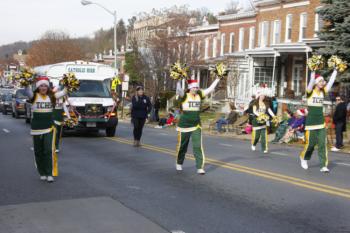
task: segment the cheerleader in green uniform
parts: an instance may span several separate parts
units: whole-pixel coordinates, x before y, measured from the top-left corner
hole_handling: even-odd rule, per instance
[[[31,98],[32,106],[32,111],[31,134],[33,137],[35,158],[36,166],[40,176],[40,179],[44,181],[53,182],[54,180],[53,176],[58,176],[57,161],[57,156],[55,152],[55,137],[56,135],[53,120],[53,111],[56,100],[61,98],[67,94],[66,90],[60,91],[53,93],[49,85],[49,79],[45,76],[40,76],[36,78],[35,90],[33,94],[31,87],[26,88],[28,96]]]
[[[311,159],[312,154],[316,145],[318,146],[318,154],[321,168],[320,172],[329,172],[328,165],[327,137],[323,109],[323,104],[326,93],[330,90],[334,82],[337,75],[337,70],[335,69],[332,74],[330,78],[328,83],[326,83],[323,77],[312,72],[310,81],[307,88],[307,98],[308,114],[306,118],[305,129],[306,130],[305,134],[306,144],[303,150],[300,155],[301,165],[304,170],[308,169],[308,165],[307,161]]]
[[[203,152],[202,141],[202,131],[200,119],[200,114],[201,104],[204,98],[214,91],[216,87],[220,80],[217,78],[211,85],[208,89],[200,90],[197,80],[188,80],[188,91],[185,93],[181,86],[181,81],[177,81],[177,94],[181,99],[181,107],[182,113],[177,127],[178,135],[177,156],[176,165],[176,169],[181,172],[184,161],[190,139],[192,137],[193,150],[196,162],[197,174],[205,174],[204,166],[205,162],[205,157]]]
[[[263,153],[268,153],[268,139],[267,124],[269,123],[269,119],[266,119],[266,121],[260,121],[259,117],[263,114],[264,115],[274,117],[276,116],[274,114],[270,107],[270,105],[266,100],[265,95],[262,91],[258,91],[257,95],[257,99],[253,105],[253,118],[252,122],[253,126],[251,146],[252,151],[256,151],[256,146],[260,139],[261,137],[261,146]]]

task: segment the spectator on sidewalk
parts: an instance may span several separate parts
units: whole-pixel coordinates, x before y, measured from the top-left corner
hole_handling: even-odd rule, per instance
[[[254,93],[251,97],[252,99],[249,104],[247,109],[244,113],[249,115],[249,119],[248,122],[251,126],[252,125],[252,121],[254,116],[253,111],[253,106],[256,100],[256,96]]]
[[[286,133],[280,141],[282,143],[288,143],[292,140],[294,136],[297,136],[298,139],[302,139],[304,141],[305,138],[304,135],[305,117],[307,113],[308,112],[304,109],[300,109],[298,110],[297,110],[289,123],[289,125],[288,129]]]
[[[343,143],[343,132],[347,131],[346,130],[347,109],[346,103],[343,100],[341,96],[337,96],[336,99],[336,108],[333,117],[333,122],[335,126],[336,140],[336,145],[330,150],[334,151],[338,151],[344,146]]]
[[[292,114],[292,113],[288,110],[284,112],[282,120],[279,125],[275,133],[275,137],[272,143],[276,143],[280,141],[283,137],[287,131],[288,127],[288,122],[290,121]]]
[[[168,117],[166,118],[160,118],[159,121],[158,125],[154,128],[163,128],[173,125],[175,123],[175,119],[176,117],[175,113],[173,109],[170,109],[168,115]]]
[[[219,133],[224,131],[222,130],[223,125],[233,124],[237,121],[238,117],[239,114],[236,111],[236,109],[234,103],[231,102],[229,105],[230,105],[230,110],[231,110],[226,119],[225,116],[223,116],[219,119],[218,119],[216,123],[217,125],[217,129]]]

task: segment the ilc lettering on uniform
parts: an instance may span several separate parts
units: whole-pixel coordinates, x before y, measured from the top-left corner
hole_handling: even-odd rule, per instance
[[[201,103],[197,101],[193,102],[194,101],[189,101],[188,103],[190,108],[195,108],[200,107]]]
[[[313,103],[323,104],[324,100],[324,98],[314,97],[313,98]]]
[[[51,109],[52,108],[52,104],[47,102],[36,102],[36,107],[39,109]]]

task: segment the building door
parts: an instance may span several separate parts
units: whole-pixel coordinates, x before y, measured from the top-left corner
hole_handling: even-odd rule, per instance
[[[304,71],[303,66],[302,64],[298,64],[298,62],[297,62],[293,65],[292,82],[292,89],[294,92],[296,97],[297,96],[301,96],[302,94],[302,84]]]

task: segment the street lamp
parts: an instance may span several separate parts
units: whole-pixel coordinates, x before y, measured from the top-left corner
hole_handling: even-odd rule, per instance
[[[98,6],[102,8],[114,17],[114,61],[115,73],[117,70],[117,18],[116,11],[112,11],[108,9],[102,5],[101,4],[86,0],[81,0],[81,4],[84,6],[93,4]]]

